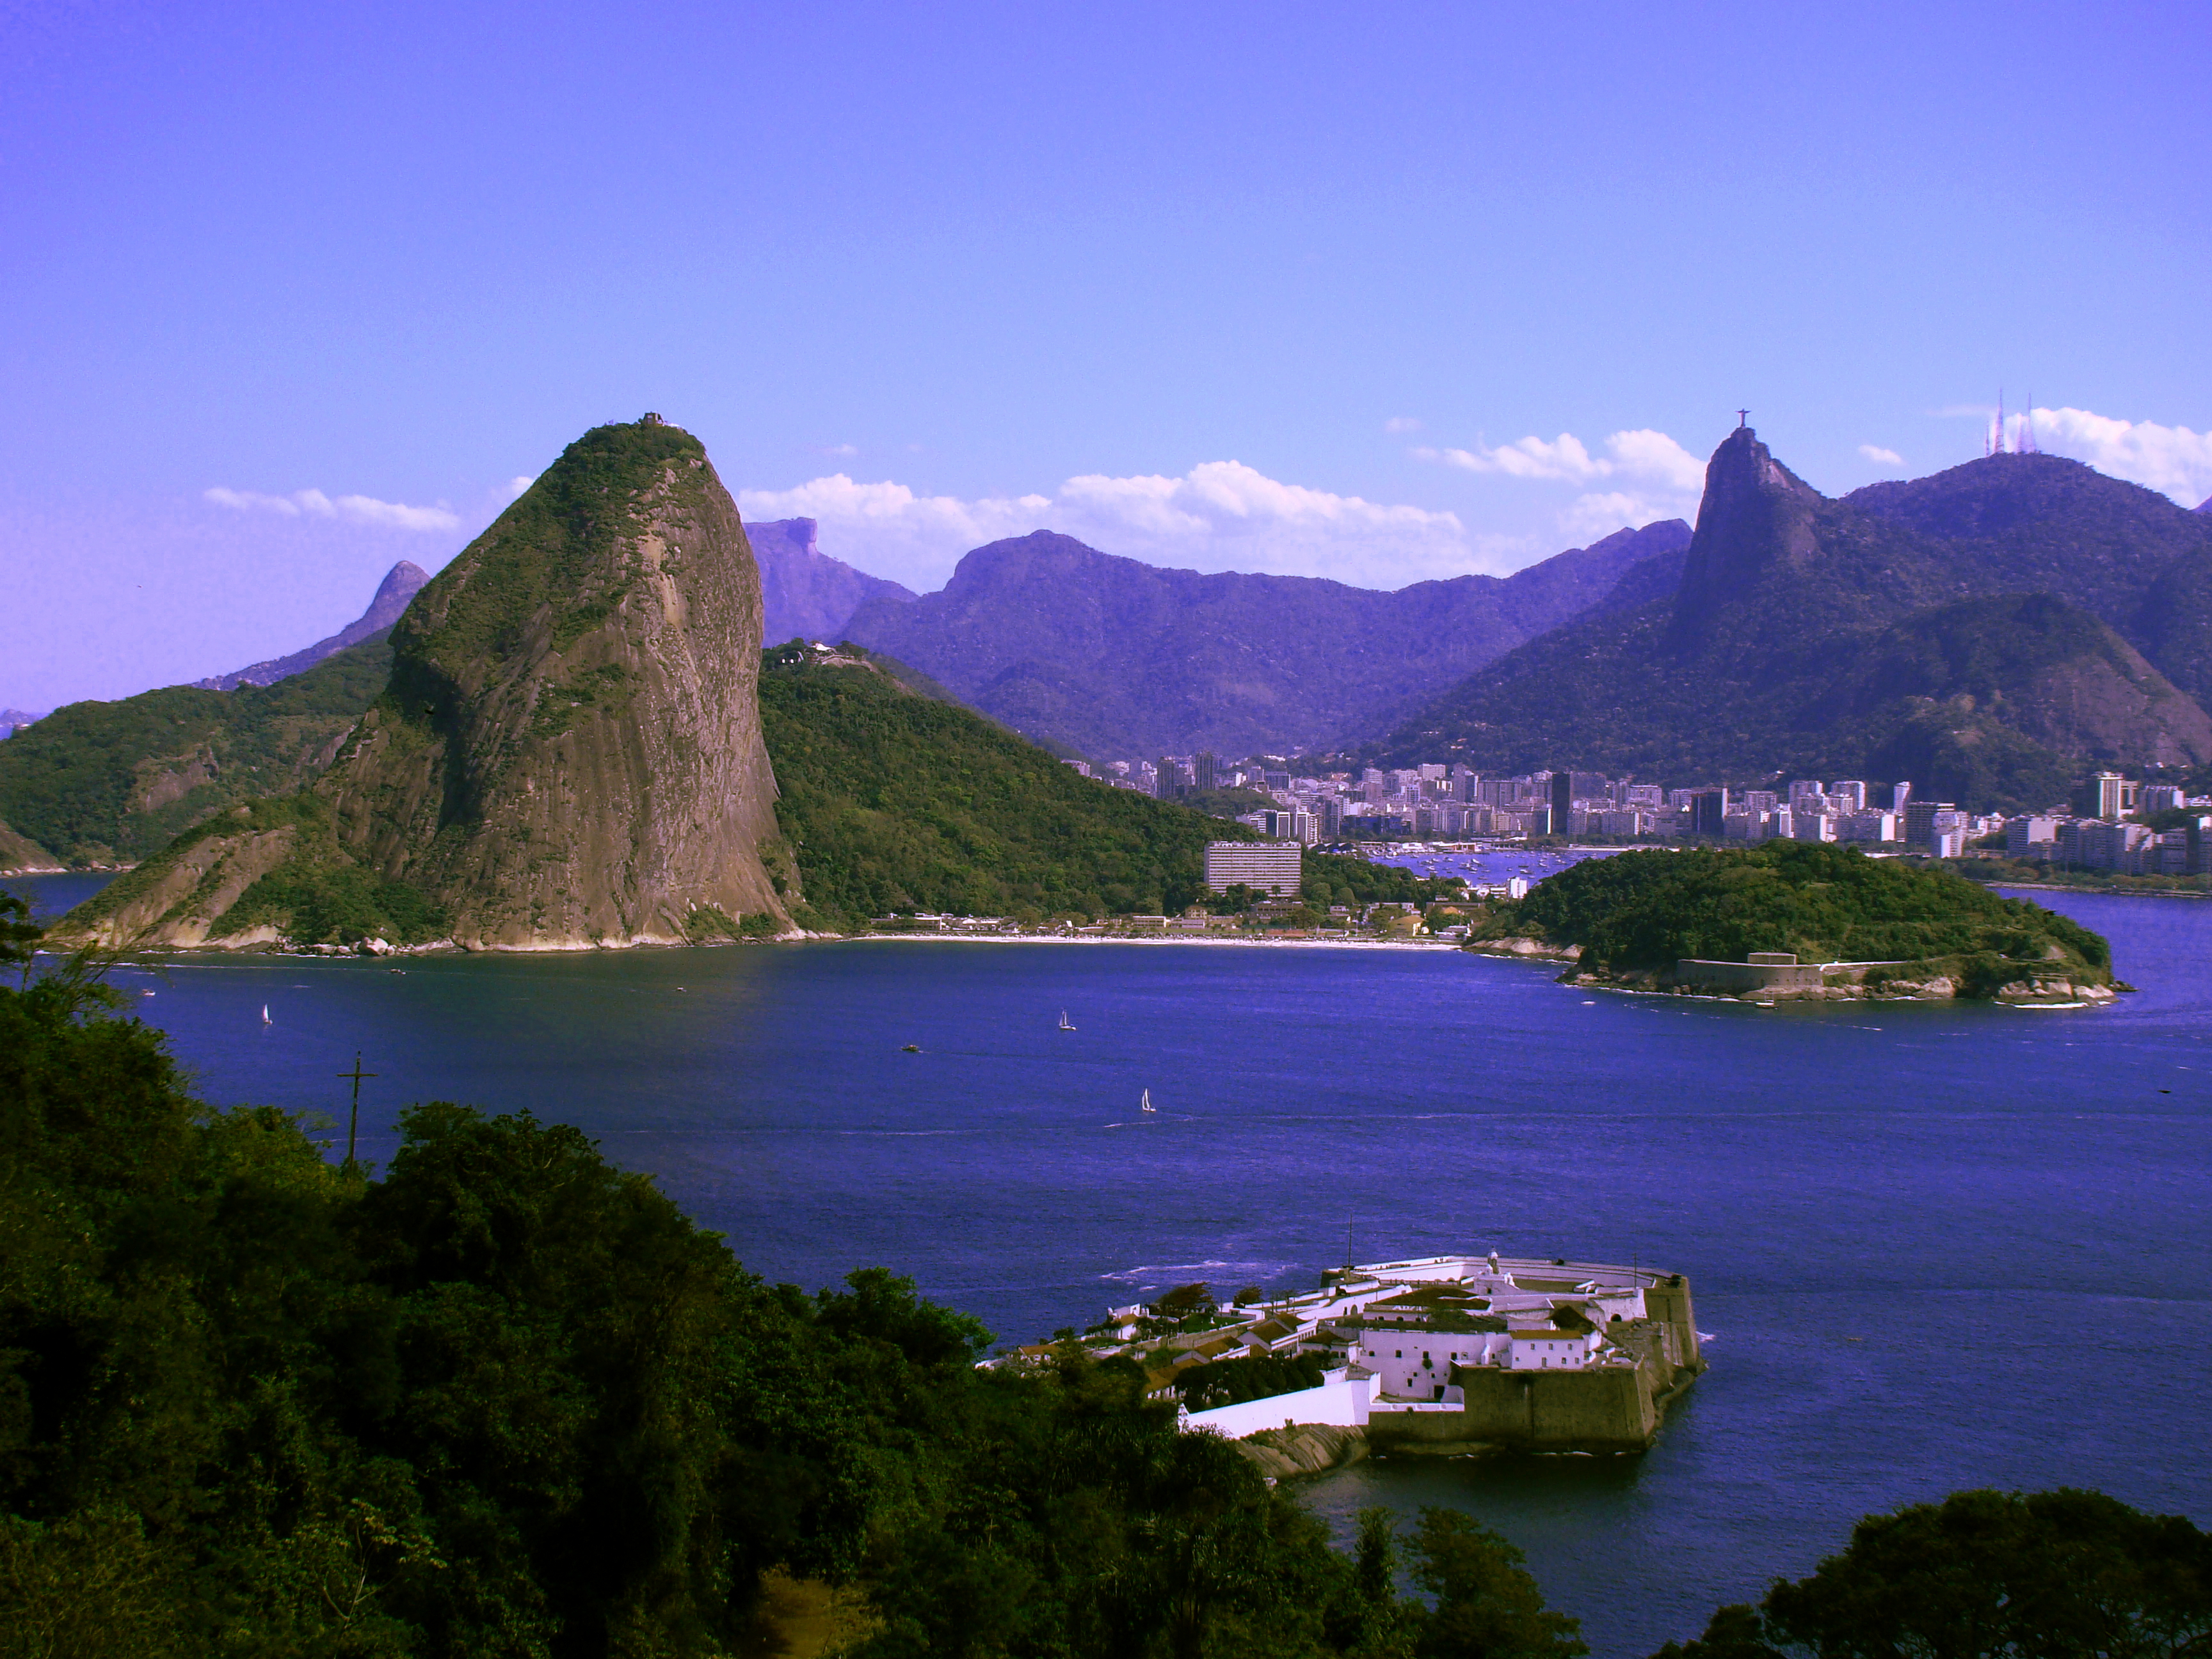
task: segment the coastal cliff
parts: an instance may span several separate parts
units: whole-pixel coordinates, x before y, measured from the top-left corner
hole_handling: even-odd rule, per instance
[[[734,506],[696,438],[652,418],[589,431],[416,598],[393,630],[392,679],[319,781],[299,796],[254,802],[198,826],[63,921],[57,936],[144,946],[252,944],[338,933],[471,949],[562,950],[684,942],[788,930],[799,880],[776,831],[774,778],[762,736],[757,691],[762,635],[759,576]]]

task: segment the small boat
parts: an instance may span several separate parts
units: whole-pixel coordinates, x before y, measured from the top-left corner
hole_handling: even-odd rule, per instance
[[[265,1026],[272,1023],[268,1005],[264,1003],[261,1016],[262,1023]]]
[[[1151,1102],[1148,1087],[1143,1091],[1140,1101],[1140,1112],[1147,1114],[1156,1114],[1156,1109]]]
[[[903,1046],[902,1052],[911,1054],[917,1054],[921,1052],[921,1046],[913,1042]]]
[[[1060,1031],[1072,1032],[1077,1030],[1069,1021],[1066,1011],[1060,1012],[1058,1028]]]

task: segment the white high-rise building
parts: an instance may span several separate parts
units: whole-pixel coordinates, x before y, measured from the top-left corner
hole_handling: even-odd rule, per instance
[[[1296,897],[1302,882],[1302,848],[1296,841],[1268,842],[1216,842],[1207,844],[1205,854],[1205,880],[1209,891],[1217,895],[1238,884],[1277,897]]]

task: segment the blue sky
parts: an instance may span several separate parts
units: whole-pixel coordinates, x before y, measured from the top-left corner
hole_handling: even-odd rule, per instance
[[[2033,393],[2044,441],[2185,497],[2212,491],[2212,10],[2178,5],[1515,8],[1462,5],[155,6],[20,6],[0,15],[0,706],[124,695],[290,650],[350,619],[395,558],[437,567],[584,427],[654,409],[700,434],[750,514],[820,515],[825,550],[926,588],[974,541],[1047,523],[1158,562],[1322,574],[1374,586],[1519,563],[1694,501],[1695,471],[1743,405],[1780,457],[1831,494],[1978,455],[1990,401]]]

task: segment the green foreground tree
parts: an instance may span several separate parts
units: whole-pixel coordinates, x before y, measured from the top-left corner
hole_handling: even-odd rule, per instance
[[[2212,1538],[2183,1517],[2148,1516],[2097,1492],[2064,1489],[2025,1494],[1976,1490],[1861,1521],[1845,1549],[1801,1581],[1778,1581],[1759,1604],[1722,1607],[1697,1641],[1663,1647],[1657,1659],[2180,1659],[2212,1653]]]

